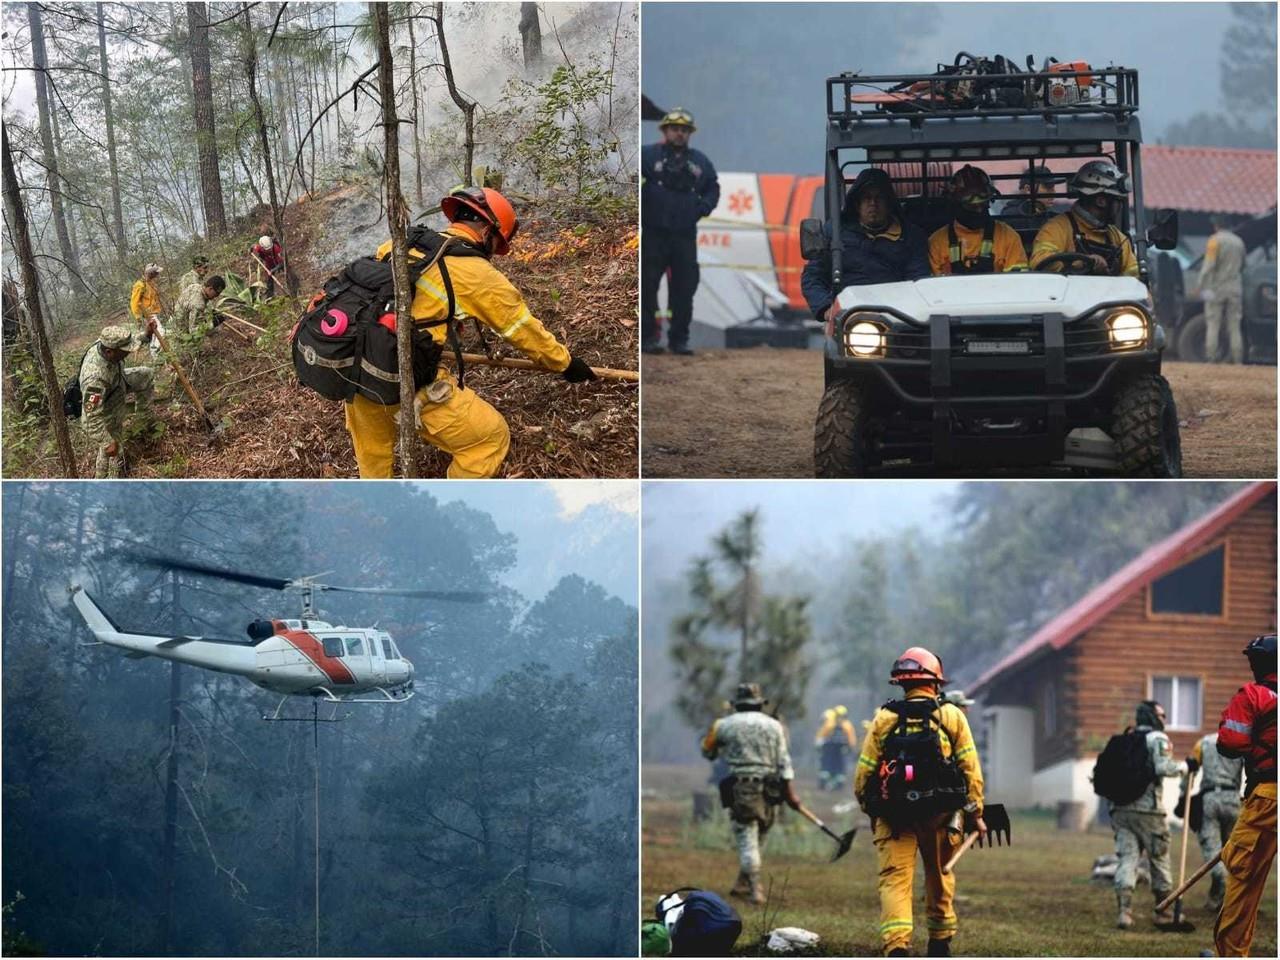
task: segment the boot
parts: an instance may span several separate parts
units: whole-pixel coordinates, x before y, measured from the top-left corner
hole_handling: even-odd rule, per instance
[[[1131,891],[1117,891],[1116,894],[1118,906],[1118,913],[1116,925],[1119,929],[1128,929],[1132,927],[1134,922],[1131,910]]]
[[[927,951],[926,956],[931,957],[951,957],[950,939],[939,939],[929,938],[927,946]]]
[[[675,355],[684,356],[692,356],[696,353],[686,344],[682,343],[680,344],[675,344],[670,346],[670,352]]]
[[[753,873],[748,876],[749,884],[749,901],[752,905],[761,906],[765,904],[766,900],[763,884],[758,873]]]
[[[748,874],[745,870],[740,870],[736,880],[730,891],[731,896],[740,898],[744,898],[748,896],[750,892],[750,878]]]
[[[909,956],[909,952],[904,948],[894,948],[885,955],[888,957],[904,957]]]
[[[1154,923],[1157,927],[1170,926],[1175,923],[1175,918],[1173,906],[1171,906],[1162,911],[1158,910],[1154,911],[1153,916]],[[1170,891],[1166,891],[1162,892],[1156,891],[1154,897],[1157,904],[1163,901],[1168,895]]]
[[[648,354],[662,354],[666,352],[665,348],[658,342],[653,342],[642,345],[642,352]]]

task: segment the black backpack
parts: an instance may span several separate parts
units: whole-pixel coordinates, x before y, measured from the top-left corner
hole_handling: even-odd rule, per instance
[[[937,699],[916,698],[886,702],[882,707],[897,713],[897,723],[883,742],[879,767],[870,784],[865,809],[870,816],[898,825],[921,822],[936,815],[962,809],[967,801],[967,782],[963,771],[952,757],[944,757],[941,748],[941,726],[935,714],[943,704]]]
[[[83,411],[83,396],[80,381],[80,376],[84,361],[87,357],[88,351],[87,349],[73,375],[65,382],[62,400],[62,406],[64,414],[68,419],[79,419]],[[93,349],[95,345],[91,345],[89,349]]]
[[[394,405],[400,402],[396,332],[377,321],[394,307],[394,282],[390,252],[385,258],[363,257],[349,264],[338,276],[330,278],[291,332],[293,362],[299,381],[328,399],[349,401],[358,393],[379,404]],[[411,290],[425,270],[438,263],[448,302],[447,316],[439,320],[413,323],[413,365],[415,390],[434,381],[443,347],[422,328],[445,325],[458,365],[459,385],[463,385],[465,374],[455,328],[455,297],[446,261],[449,256],[487,256],[482,250],[464,241],[419,226],[409,230],[408,246],[424,253],[427,258],[409,260],[409,281]]]
[[[742,922],[736,911],[715,892],[692,888],[679,888],[658,901],[655,911],[657,920],[665,923],[666,914],[680,904],[672,903],[664,909],[662,905],[678,894],[688,893],[682,902],[684,910],[670,931],[671,955],[679,957],[705,956],[710,957],[728,957],[742,930]]]
[[[1123,806],[1135,802],[1157,777],[1147,744],[1146,733],[1128,727],[1124,732],[1112,736],[1097,759],[1091,778],[1094,792],[1115,804]]]

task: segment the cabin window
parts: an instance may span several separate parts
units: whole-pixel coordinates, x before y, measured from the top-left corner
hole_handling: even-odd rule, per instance
[[[363,639],[355,637],[348,637],[346,640],[346,652],[347,656],[363,656],[364,652]]]
[[[1152,676],[1150,690],[1151,697],[1163,705],[1166,713],[1166,730],[1194,731],[1201,729],[1202,709],[1202,686],[1200,677],[1170,676]]]
[[[321,640],[325,656],[337,658],[343,656],[343,648],[341,639],[337,638],[327,637]]]
[[[1226,547],[1223,543],[1156,580],[1150,588],[1150,609],[1152,614],[1218,616],[1224,615]]]
[[[1058,728],[1058,709],[1056,684],[1052,680],[1042,687],[1042,720],[1043,736],[1049,737],[1055,734]]]
[[[389,638],[383,636],[381,640],[383,651],[383,655],[385,659],[394,659],[392,652]]]

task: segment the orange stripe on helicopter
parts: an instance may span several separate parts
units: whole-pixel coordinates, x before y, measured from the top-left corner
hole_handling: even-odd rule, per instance
[[[279,631],[277,635],[284,639],[305,656],[327,676],[334,684],[356,684],[356,679],[347,666],[338,658],[327,656],[320,641],[308,632],[295,630]]]

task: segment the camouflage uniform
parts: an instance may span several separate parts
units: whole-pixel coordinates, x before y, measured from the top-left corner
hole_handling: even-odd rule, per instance
[[[1201,765],[1202,780],[1200,790],[1203,812],[1201,825],[1197,835],[1203,858],[1207,862],[1221,851],[1225,838],[1229,837],[1241,809],[1241,782],[1244,771],[1243,758],[1227,758],[1218,753],[1217,744],[1218,734],[1214,732],[1200,739],[1193,749],[1193,756]],[[1210,911],[1216,913],[1221,906],[1226,884],[1226,869],[1220,861],[1212,870],[1207,906]]]
[[[1164,899],[1173,889],[1169,852],[1169,832],[1162,800],[1162,778],[1184,775],[1187,771],[1187,764],[1173,759],[1168,735],[1141,722],[1141,717],[1136,731],[1145,733],[1147,747],[1155,773],[1155,778],[1138,799],[1127,805],[1110,804],[1110,814],[1119,860],[1114,880],[1119,912],[1118,926],[1126,928],[1132,924],[1131,907],[1132,892],[1136,884],[1139,860],[1144,853],[1149,860],[1152,889],[1156,904]],[[1155,917],[1157,924],[1172,922],[1172,913],[1166,911]]]
[[[208,304],[203,291],[203,281],[197,279],[195,282],[182,288],[182,292],[175,304],[172,320],[183,333],[190,333],[194,327],[207,321],[209,312]]]
[[[723,759],[735,779],[729,811],[734,839],[739,858],[740,872],[732,893],[749,894],[753,902],[762,903],[764,899],[760,881],[761,843],[774,821],[776,798],[772,804],[765,798],[765,778],[788,781],[795,778],[784,729],[780,722],[757,709],[751,709],[741,687],[736,712],[715,722],[702,743],[703,754],[708,760]],[[742,685],[754,687],[757,698],[760,690],[754,685]]]
[[[102,353],[103,346],[131,351],[140,347],[140,339],[119,325],[103,328],[99,339],[87,352],[82,362],[79,378],[82,395],[81,423],[87,435],[97,446],[95,478],[117,478],[124,454],[123,427],[126,414],[126,393],[134,393],[138,404],[149,402],[153,388],[153,370],[148,367],[124,367],[122,362],[108,360]],[[117,445],[116,457],[109,456],[106,449],[114,441]]]

